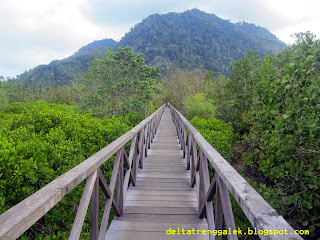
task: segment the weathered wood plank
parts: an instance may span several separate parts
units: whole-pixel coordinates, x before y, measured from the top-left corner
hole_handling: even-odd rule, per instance
[[[146,185],[140,186],[142,185],[138,185],[134,187],[137,190],[141,190],[148,191],[146,190],[161,191],[191,191],[193,190],[190,190],[190,186],[182,186],[178,187],[174,186],[161,186],[155,185],[149,186],[151,185]]]
[[[99,184],[100,186],[102,191],[109,200],[111,197],[111,192],[106,181],[102,172],[100,169],[101,168],[98,168]],[[114,210],[117,216],[120,216],[120,211],[118,206],[115,200],[113,198],[112,201],[112,207]]]
[[[167,172],[168,170],[175,172],[173,171],[182,172],[187,172],[186,167],[182,165],[178,166],[173,166],[167,167],[169,166],[164,164],[162,165],[154,166],[146,165],[146,164],[145,162],[144,169],[146,170],[163,171]]]
[[[93,190],[96,182],[97,176],[97,170],[96,170],[88,177],[82,196],[76,215],[72,228],[69,238],[70,240],[79,239],[84,221],[87,211],[90,201]]]
[[[124,155],[125,151],[122,147],[121,151],[120,149],[121,153],[119,167],[116,180],[116,200],[119,208],[120,214],[120,216],[123,215],[124,200],[123,191],[123,182],[124,176],[123,171],[124,159]]]
[[[91,198],[91,206],[90,225],[90,229],[91,233],[90,238],[91,240],[95,240],[98,238],[99,228],[99,176],[97,173],[97,176],[94,187],[93,192]]]
[[[202,224],[200,223],[206,224],[206,219],[201,219],[196,216],[198,215],[169,215],[149,214],[126,214],[120,217],[115,217],[114,219],[118,221],[129,221],[140,222],[167,223],[177,223],[182,224],[186,223],[193,224]]]
[[[192,207],[170,207],[146,206],[126,206],[124,209],[125,214],[131,213],[132,214],[136,213],[141,214],[158,214],[165,215],[169,214],[180,215],[193,215],[197,214],[197,212],[196,208]]]
[[[185,224],[164,223],[158,224],[160,223],[144,222],[140,222],[122,221],[118,221],[114,220],[111,224],[109,229],[113,230],[124,231],[136,231],[157,232],[161,232],[166,231],[170,228],[173,229],[178,230],[178,228],[188,230],[193,230],[191,229],[200,230],[207,230],[208,228],[207,224],[205,223],[195,224],[191,224],[183,223]]]
[[[167,235],[166,232],[147,232],[149,231],[143,232],[127,231],[109,230],[106,239],[121,240],[137,239],[142,240],[151,240],[149,239],[158,240],[162,240],[166,239],[175,240],[186,240],[186,236],[189,237],[191,236],[183,235]],[[208,239],[208,235],[197,234],[195,235],[191,235],[193,240],[203,240]]]
[[[196,192],[192,190],[188,191],[161,191],[143,190],[135,190],[129,189],[127,192],[128,195],[132,194],[139,195],[161,195],[166,196],[164,195],[172,196],[176,195],[185,196],[195,196],[196,198]]]
[[[172,173],[152,173],[146,172],[148,173],[143,172],[145,173],[140,173],[136,175],[139,177],[147,177],[164,178],[183,178],[188,179],[190,178],[188,173],[179,174],[179,175]]]
[[[196,202],[197,200],[196,196],[190,195],[140,195],[128,194],[127,198],[125,199],[130,200],[136,200],[134,201],[142,200],[146,200],[153,201],[151,200],[166,201],[189,201]]]
[[[149,171],[147,172],[156,173],[173,173],[178,174],[183,173],[187,173],[187,171],[181,167],[180,169],[176,169],[172,167],[172,168],[165,167],[159,168],[160,167],[157,167],[153,168],[148,168]],[[138,171],[138,173],[143,173],[142,171]]]
[[[142,181],[137,185],[140,187],[146,186],[161,187],[171,187],[176,189],[183,188],[190,188],[190,185],[186,182],[157,182],[159,183],[154,182]]]
[[[132,169],[133,158],[135,157],[136,153],[135,154],[136,148],[136,146],[137,136],[135,135],[132,140],[131,143],[129,155],[128,160],[128,167],[125,174],[123,186],[123,192],[124,200],[125,202],[126,194],[128,187],[129,179],[134,186],[136,183],[135,177],[133,176]]]
[[[235,230],[236,229],[233,215],[231,203],[228,190],[220,178],[217,179],[218,182],[220,194],[222,200],[221,201],[225,223],[227,229]],[[228,235],[228,239],[233,240],[238,240],[237,235],[231,234],[233,235]]]
[[[209,177],[208,162],[206,157],[201,150],[202,159],[200,168],[202,169],[203,178],[204,182],[204,192],[208,192],[210,179]],[[209,202],[206,196],[205,199],[207,199],[205,207],[207,220],[209,229],[216,229],[215,225],[214,214],[213,205],[211,199]],[[201,217],[205,216],[201,214],[204,214],[202,209],[199,210],[200,216]],[[214,236],[210,235],[209,238],[210,240],[214,240],[215,238]]]
[[[122,151],[120,150],[116,153],[116,157],[115,159],[110,182],[109,186],[111,194],[110,197],[110,199],[107,199],[106,202],[104,211],[101,223],[99,232],[99,236],[98,238],[99,240],[103,240],[105,237],[106,232],[109,219],[112,202],[114,194],[114,191],[118,173],[119,167],[121,161],[122,155]],[[119,214],[121,217],[121,211],[119,208]]]
[[[184,183],[190,183],[187,180],[182,178],[183,179],[175,178],[156,178],[150,177],[140,178],[141,177],[137,178],[137,182],[138,184],[143,182],[147,182],[164,183],[179,183],[177,182]]]
[[[140,201],[127,200],[125,204],[125,206],[145,206],[164,207],[195,207],[196,209],[197,205],[197,202],[193,202],[171,201],[155,201],[157,200],[149,201],[145,200],[145,201],[140,200]]]

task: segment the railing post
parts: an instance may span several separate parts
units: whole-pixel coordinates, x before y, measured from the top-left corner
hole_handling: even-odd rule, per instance
[[[144,157],[147,157],[147,153],[149,140],[148,138],[149,134],[149,128],[150,122],[146,125],[145,129],[146,128],[144,140]],[[142,165],[143,167],[143,163],[142,161]]]
[[[96,181],[97,175],[97,170],[95,170],[88,178],[82,195],[78,209],[76,215],[71,231],[69,238],[69,239],[74,240],[75,240],[79,239],[84,221],[87,211],[93,190]]]
[[[141,132],[140,130],[139,141],[138,147],[139,153],[139,158],[138,165],[141,169],[143,168],[142,164],[144,156],[143,145],[144,147],[144,128],[142,128]]]
[[[91,198],[91,209],[90,222],[91,234],[90,238],[91,240],[95,240],[98,239],[99,227],[99,175],[97,175],[93,191]]]
[[[116,154],[116,155],[113,167],[112,174],[109,186],[110,186],[110,198],[106,200],[105,207],[102,219],[100,228],[98,240],[104,240],[107,229],[110,213],[111,208],[113,200],[115,185],[117,180],[119,168],[121,161],[122,155],[122,151],[123,150],[119,149]],[[119,209],[119,216],[121,211]]]
[[[117,175],[116,188],[116,199],[119,209],[120,216],[124,215],[123,214],[123,205],[124,207],[123,198],[124,200],[123,193],[123,161],[124,155],[122,152],[121,155],[120,160],[119,167]],[[120,151],[126,151],[122,147]]]
[[[191,169],[191,187],[194,187],[194,185],[196,182],[196,169],[197,153],[197,149],[195,140],[193,136],[190,138],[192,139],[191,142],[191,167],[190,165]]]
[[[187,157],[186,155],[187,159],[187,170],[190,170],[190,163],[191,147],[191,133],[188,132],[187,139],[187,148],[186,146],[187,151],[186,151],[187,153]]]

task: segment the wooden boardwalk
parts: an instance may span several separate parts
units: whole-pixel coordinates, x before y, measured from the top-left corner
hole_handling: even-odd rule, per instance
[[[90,204],[90,238],[94,240],[160,240],[221,239],[221,235],[215,238],[213,230],[226,229],[236,231],[235,223],[230,198],[230,193],[237,202],[254,228],[262,232],[271,230],[280,231],[285,229],[289,234],[279,235],[267,235],[260,233],[259,238],[266,240],[303,240],[300,236],[295,234],[294,230],[242,177],[201,135],[174,107],[167,103],[162,106],[132,129],[105,147],[21,202],[4,213],[0,215],[0,240],[15,240],[34,224],[59,202],[69,192],[86,179],[86,182],[69,237],[70,240],[77,240],[81,237],[82,227],[88,213],[88,209]],[[100,167],[113,156],[115,156],[110,182],[107,182]],[[101,222],[99,217],[99,193],[103,193],[106,199]],[[108,229],[110,212],[112,208],[116,215]],[[238,240],[236,233],[227,235],[228,240]],[[214,170],[214,177],[210,178],[209,171]],[[210,229],[211,235],[205,235],[205,230]],[[130,150],[127,154],[126,144],[130,144]],[[176,233],[170,235],[166,233]]]
[[[187,234],[187,230],[195,229],[195,233],[199,229],[208,230],[208,225],[205,218],[201,219],[198,216],[197,189],[190,186],[190,170],[186,170],[186,161],[182,156],[182,151],[178,141],[176,129],[169,110],[167,107],[164,112],[156,135],[148,152],[148,156],[144,161],[143,168],[138,171],[136,186],[130,186],[125,197],[124,214],[120,217],[116,217],[112,222],[106,234],[106,239],[118,240],[147,239],[155,240],[174,239],[208,239],[207,235],[183,235],[182,230],[183,228]],[[180,230],[180,235],[167,235],[166,231],[170,229],[175,230]]]

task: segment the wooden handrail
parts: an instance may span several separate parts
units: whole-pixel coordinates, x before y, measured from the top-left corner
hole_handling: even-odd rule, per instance
[[[84,219],[91,199],[91,239],[104,239],[107,228],[111,207],[113,208],[117,216],[123,215],[123,207],[129,181],[135,186],[137,171],[137,167],[143,168],[143,161],[152,140],[157,130],[165,105],[164,105],[128,132],[123,135],[92,156],[45,186],[38,191],[4,213],[0,217],[0,240],[16,239],[28,229],[59,202],[69,192],[87,178],[87,182],[79,205],[70,236],[70,239],[79,239]],[[100,166],[115,154],[116,156],[109,186],[107,183],[100,168]],[[99,185],[107,199],[101,224],[99,229]],[[129,156],[127,156],[124,145],[132,139]],[[116,188],[116,200],[113,196]]]
[[[279,239],[302,239],[300,236],[295,234],[293,228],[287,223],[283,217],[278,215],[276,211],[261,197],[239,173],[216,151],[188,121],[180,112],[176,110],[173,106],[169,105],[174,123],[176,127],[180,144],[183,151],[183,157],[186,157],[187,165],[187,169],[190,170],[190,186],[197,186],[198,206],[199,217],[202,218],[206,215],[209,229],[222,229],[224,218],[225,222],[226,229],[236,230],[232,210],[229,194],[229,190],[240,206],[253,227],[258,230],[286,230],[288,234],[278,235],[267,234],[269,235],[259,234],[260,239],[274,240]],[[215,174],[210,184],[208,165],[208,159],[215,170]],[[216,205],[214,214],[212,203],[214,196],[216,196]],[[221,239],[221,236],[208,235],[210,239]],[[237,235],[230,234],[227,239],[237,239]],[[198,145],[199,151],[197,149]]]

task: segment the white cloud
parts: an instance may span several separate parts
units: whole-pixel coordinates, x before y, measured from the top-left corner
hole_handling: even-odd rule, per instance
[[[82,46],[95,40],[107,37],[109,33],[112,33],[112,29],[104,28],[84,20],[81,10],[86,1],[82,0],[57,1],[53,0],[46,1],[36,0],[27,1],[11,0],[3,2],[0,9],[0,25],[1,39],[0,50],[1,54],[0,59],[0,75],[6,75],[14,76],[39,64],[49,63],[51,60],[64,58],[72,54]],[[113,38],[120,37],[113,33]]]

